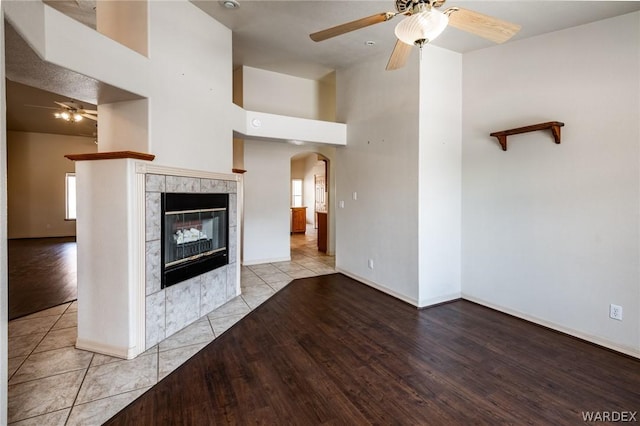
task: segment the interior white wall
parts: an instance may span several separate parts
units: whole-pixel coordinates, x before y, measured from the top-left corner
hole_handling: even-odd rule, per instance
[[[8,283],[7,260],[7,237],[7,200],[6,193],[7,183],[6,178],[7,172],[6,167],[7,163],[6,154],[6,120],[2,119],[0,123],[0,187],[3,191],[0,191],[0,253],[4,253],[0,257],[0,424],[7,424],[7,408],[8,358]],[[4,38],[4,7],[0,4],[0,116],[6,117],[5,69]]]
[[[240,107],[243,107],[243,100],[244,96],[243,91],[243,67],[239,66],[233,70],[232,77],[232,85],[233,83],[232,92],[232,99],[234,104]]]
[[[327,82],[322,83],[317,81],[250,67],[242,66],[242,79],[243,107],[248,110],[309,119],[325,119],[328,113],[322,109],[322,99],[321,90],[331,90],[331,85]]]
[[[96,28],[99,32],[108,36],[112,39],[134,50],[143,55],[147,56],[148,50],[148,2],[134,0],[132,1],[120,0],[117,2],[101,1],[96,3]]]
[[[419,151],[418,147],[419,95],[417,84],[420,78],[418,56],[415,51],[405,68],[394,71],[384,71],[389,57],[385,54],[337,72],[337,119],[347,123],[348,143],[346,147],[338,148],[336,165],[337,189],[335,205],[344,202],[344,208],[336,207],[336,265],[337,269],[414,304],[418,304],[418,193]],[[368,259],[373,260],[374,268],[368,268]]]
[[[234,130],[242,134],[245,138],[254,139],[263,139],[287,141],[315,143],[321,143],[335,145],[346,145],[346,125],[342,123],[324,121],[280,115],[251,111],[244,111],[245,122],[242,128],[234,127]]]
[[[290,226],[290,158],[286,144],[256,141],[246,139],[245,144],[245,166],[248,172],[244,174],[244,225],[243,264],[254,264],[290,260],[290,244],[289,240]]]
[[[146,153],[150,151],[149,146],[149,99],[142,99],[138,100],[128,101],[97,105],[98,114],[100,118],[100,125],[97,129],[98,143],[98,150],[101,152],[130,151]]]
[[[7,156],[8,238],[38,238],[72,236],[76,235],[76,222],[65,220],[66,200],[65,174],[75,172],[75,164],[63,156],[67,154],[94,153],[98,150],[93,138],[74,136],[38,133],[9,131],[7,135]]]
[[[65,15],[40,1],[10,1],[3,3],[6,17],[34,51],[45,61],[55,64],[94,79],[142,96],[149,96],[149,62],[147,58],[83,24]],[[98,97],[110,95],[107,93],[99,93]],[[170,3],[185,2],[187,0],[177,0]],[[96,103],[93,99],[85,100]]]
[[[305,173],[306,154],[302,154],[301,156],[297,156],[291,159],[291,179],[304,179]]]
[[[336,121],[336,72],[334,71],[318,80],[318,120],[332,121]]]
[[[640,12],[465,54],[463,60],[463,167],[462,276],[463,296],[625,352],[640,355],[640,187]],[[503,152],[491,132],[553,120],[564,121],[561,145],[555,145],[549,130],[508,137],[508,151]],[[608,318],[610,303],[622,305],[624,314],[623,322]]]
[[[232,111],[230,107],[232,100],[232,66],[231,31],[186,0],[174,1],[149,1],[149,47],[150,71],[147,77],[150,81],[149,118],[150,152],[156,155],[155,163],[198,170],[231,173],[233,157]]]
[[[138,337],[135,326],[137,318],[136,291],[139,287],[138,282],[131,278],[138,261],[133,242],[139,236],[133,224],[138,212],[134,211],[136,205],[134,160],[129,159],[82,161],[76,163],[78,201],[77,210],[80,225],[77,230],[78,252],[77,256],[78,302],[78,322],[77,347],[99,349],[106,354],[127,358],[132,347],[140,353],[145,347],[136,347]],[[120,307],[114,313],[113,306]],[[96,336],[100,336],[101,341],[96,341]],[[100,185],[100,192],[94,189]]]
[[[282,142],[269,142],[247,139],[245,143],[245,164],[247,171],[243,176],[244,182],[244,225],[243,264],[257,264],[290,259],[290,197],[291,157],[304,152],[318,152],[331,160],[335,158],[335,148],[330,146],[312,145],[304,145],[300,146]],[[331,234],[331,225],[330,223],[329,250],[333,254],[332,242],[335,234]]]
[[[462,114],[462,54],[432,46],[428,46],[423,49],[420,66],[419,158],[419,307],[459,298],[461,294],[461,136]]]
[[[318,99],[319,109],[317,118],[320,120],[329,121],[336,121],[336,72],[334,71],[321,78],[318,82]]]

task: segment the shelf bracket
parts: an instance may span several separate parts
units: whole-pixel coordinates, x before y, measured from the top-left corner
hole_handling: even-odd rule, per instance
[[[564,126],[564,123],[557,121],[552,121],[523,127],[505,130],[491,133],[490,136],[496,137],[501,146],[503,151],[507,151],[507,136],[541,130],[551,129],[555,143],[560,145],[561,141],[561,130],[560,128]]]

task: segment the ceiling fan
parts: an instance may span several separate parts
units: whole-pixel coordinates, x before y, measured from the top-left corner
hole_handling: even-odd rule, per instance
[[[395,33],[397,41],[386,68],[388,70],[393,70],[401,68],[405,65],[413,45],[421,48],[441,34],[448,25],[479,36],[497,43],[504,43],[520,30],[520,25],[515,24],[470,10],[457,7],[450,7],[442,12],[438,10],[447,0],[395,0],[396,12],[384,12],[349,22],[310,34],[312,40],[318,42],[369,26],[387,21],[399,15],[406,16],[395,28]]]
[[[91,119],[89,120],[97,121],[97,110],[90,110],[84,109],[82,105],[74,101],[61,102],[55,101],[53,102],[60,106],[61,110],[53,114],[57,118],[70,122],[76,122],[80,121],[84,118]]]
[[[24,105],[30,107],[52,109],[57,110],[54,114],[55,118],[63,120],[72,123],[78,122],[86,118],[97,122],[97,110],[92,110],[84,109],[82,105],[72,100],[64,102],[52,101],[60,107],[51,107],[39,105]]]

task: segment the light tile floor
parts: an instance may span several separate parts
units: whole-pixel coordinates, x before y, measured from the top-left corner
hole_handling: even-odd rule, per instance
[[[315,231],[309,227],[307,234],[292,235],[291,261],[241,267],[242,294],[132,360],[123,360],[74,348],[77,328],[77,306],[75,302],[55,307],[9,322],[8,359],[8,423],[21,426],[32,425],[99,425],[123,408],[254,309],[294,279],[336,272],[334,257],[317,252],[315,245]]]

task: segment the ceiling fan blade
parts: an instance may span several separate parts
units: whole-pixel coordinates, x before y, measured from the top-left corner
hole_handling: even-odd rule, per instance
[[[71,109],[73,108],[68,105],[64,103],[56,101],[53,102],[63,108],[67,109]]]
[[[387,21],[394,17],[397,13],[389,12],[385,12],[356,20],[330,28],[311,34],[310,33],[310,38],[314,41],[318,42],[359,29],[372,25]]]
[[[25,107],[40,108],[48,109],[59,110],[59,108],[55,107],[51,107],[38,105],[24,104]]]
[[[461,30],[474,34],[497,43],[502,43],[508,40],[520,30],[521,26],[503,20],[466,9],[454,7],[446,10],[445,13],[449,15],[449,25]]]
[[[404,67],[412,50],[412,46],[401,41],[397,40],[393,51],[386,67],[386,71],[395,70]]]
[[[96,116],[84,113],[81,114],[81,116],[87,118],[91,120],[96,121],[98,120]]]
[[[98,114],[97,110],[93,110],[83,109],[81,110],[85,113],[94,114],[94,115]]]

